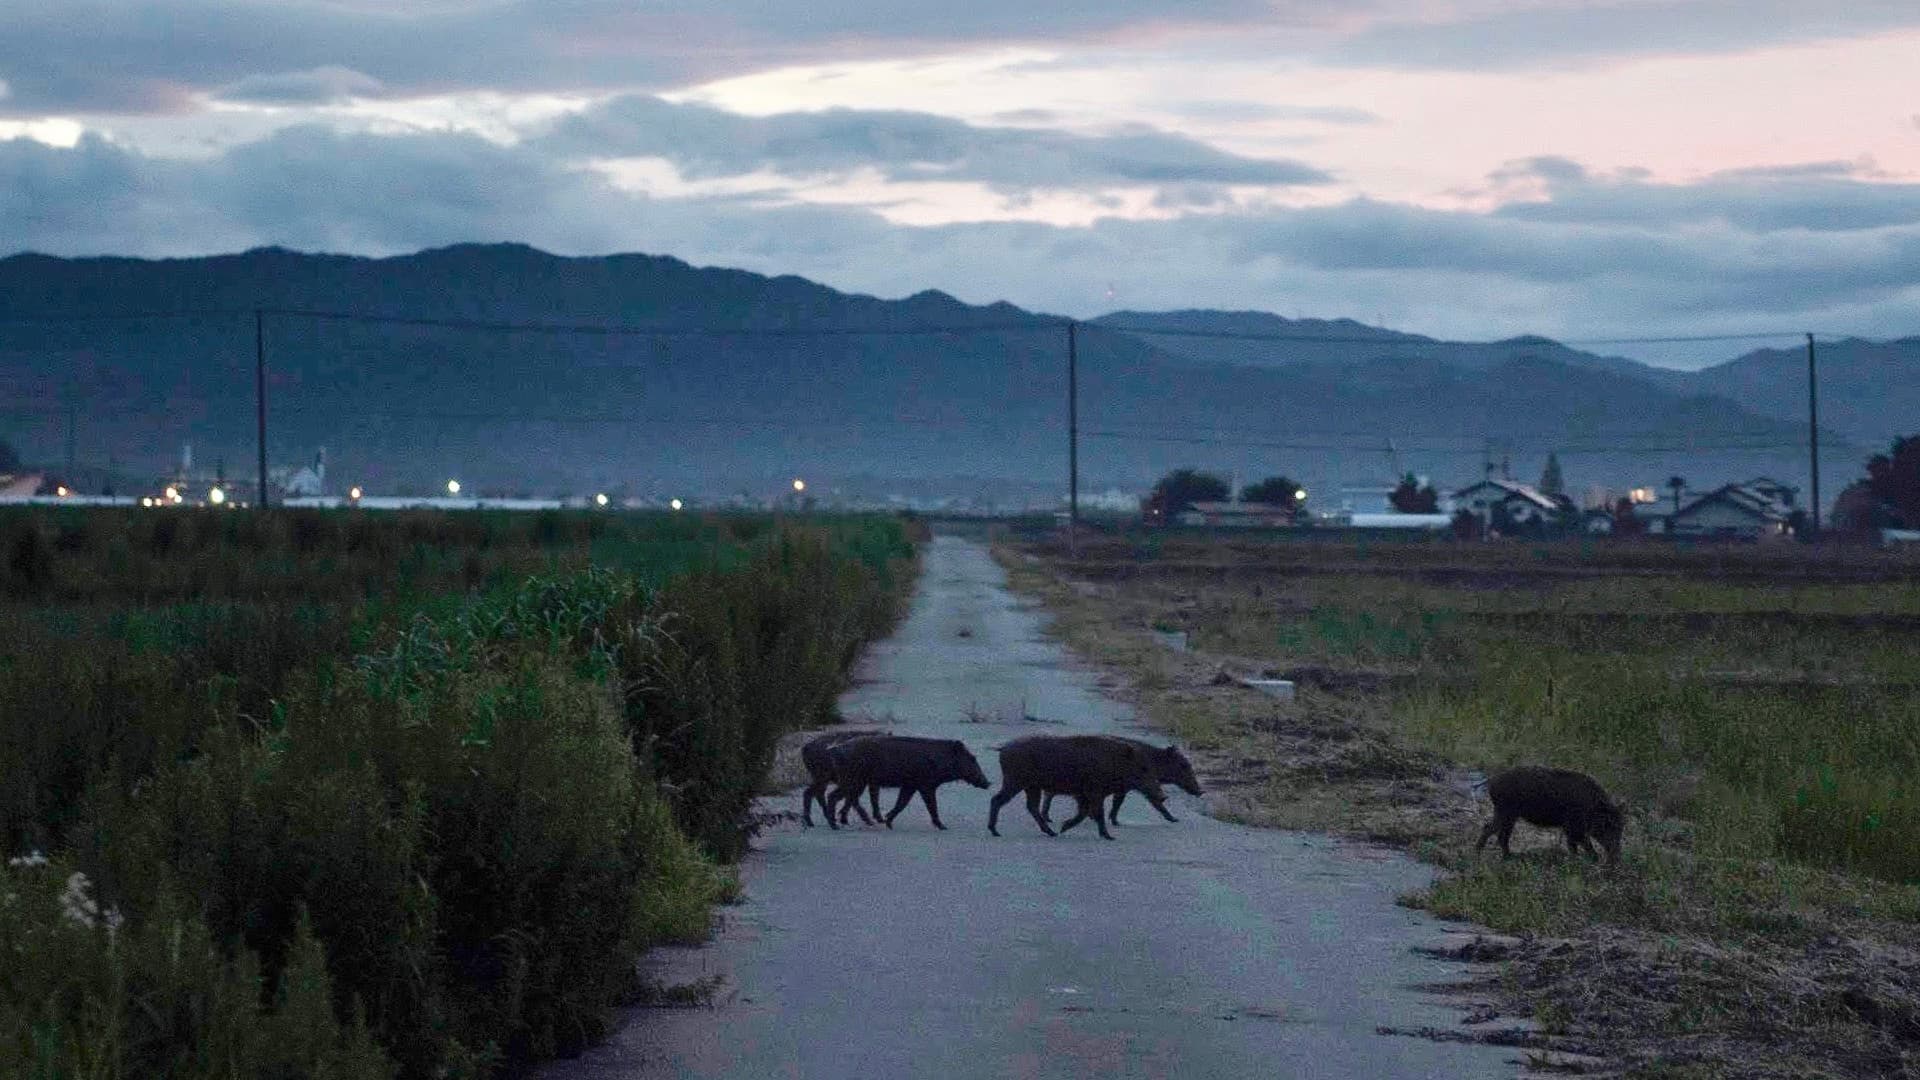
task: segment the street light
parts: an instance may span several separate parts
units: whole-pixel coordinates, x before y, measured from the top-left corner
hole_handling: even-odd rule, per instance
[[[679,511],[683,508],[683,504],[681,500],[677,498],[670,500],[670,506],[672,510]]]
[[[598,507],[606,507],[609,502],[609,496],[603,492],[595,495],[595,502]]]
[[[804,480],[797,478],[793,481],[792,487],[796,493],[804,491],[806,486]]]
[[[216,486],[210,489],[208,495],[209,502],[216,506],[223,504],[226,500],[226,494],[222,489]]]
[[[348,494],[350,500],[357,501],[362,497],[362,488],[355,486],[350,489]]]
[[[56,495],[63,498],[67,497],[71,494],[70,489],[63,485],[61,485],[56,488]]]
[[[1307,492],[1303,489],[1297,489],[1293,496],[1296,501],[1304,501],[1307,497]]]
[[[446,485],[449,496],[457,496],[461,489],[461,485],[457,479],[449,479]]]

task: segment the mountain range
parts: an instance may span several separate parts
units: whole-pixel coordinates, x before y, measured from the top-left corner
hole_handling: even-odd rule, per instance
[[[1067,441],[1066,320],[1002,303],[975,307],[933,290],[894,300],[848,294],[793,276],[770,277],[647,255],[565,258],[517,245],[465,245],[382,259],[273,250],[181,260],[15,256],[0,261],[0,432],[30,460],[153,476],[169,468],[184,444],[234,477],[254,476],[256,344],[267,374],[268,456],[275,466],[303,462],[325,446],[333,480],[381,490],[431,489],[456,476],[472,491],[762,494],[804,475],[816,491],[926,484],[1064,491]],[[1117,312],[1076,326],[1082,488],[1142,485],[1171,467],[1194,465],[1249,479],[1284,471],[1320,490],[1417,471],[1444,485],[1472,482],[1490,467],[1532,480],[1549,449],[1560,454],[1570,485],[1655,486],[1677,472],[1701,487],[1760,474],[1805,479],[1805,350],[1759,351],[1689,373],[1586,352],[1535,336],[1484,343],[1446,342],[1343,320],[1291,320],[1260,312]],[[1822,343],[1823,490],[1829,497],[1860,471],[1863,457],[1920,426],[1920,340]]]

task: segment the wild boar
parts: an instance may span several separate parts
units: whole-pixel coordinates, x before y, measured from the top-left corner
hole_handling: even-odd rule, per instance
[[[828,749],[854,739],[891,734],[869,730],[845,730],[825,733],[810,740],[801,748],[801,759],[810,776],[810,782],[803,793],[802,819],[805,826],[812,827],[811,806],[817,800],[825,811],[827,788],[835,779]],[[857,797],[847,801],[841,812],[840,823],[844,825],[849,810],[859,814],[864,824],[873,824]],[[875,819],[879,816],[879,787],[868,788]]]
[[[836,785],[826,798],[825,809],[831,827],[837,802],[856,799],[863,790],[875,787],[900,787],[899,799],[883,819],[889,828],[915,794],[921,797],[936,828],[946,829],[937,812],[936,789],[943,784],[958,779],[982,790],[991,786],[974,756],[961,741],[892,735],[849,740],[827,749]]]
[[[1120,741],[1132,743],[1146,748],[1153,759],[1155,773],[1161,784],[1172,784],[1196,798],[1203,794],[1190,762],[1176,746],[1156,747],[1143,741],[1117,736],[1102,736]],[[1123,791],[1114,795],[1112,805],[1106,816],[1109,824],[1118,825],[1117,813],[1127,793]],[[1052,801],[1057,792],[1047,791],[1041,806],[1041,816],[1049,820]],[[1178,820],[1162,804],[1155,807],[1167,821],[1174,822]]]
[[[1042,794],[1050,792],[1073,795],[1079,803],[1078,813],[1060,827],[1066,832],[1091,815],[1103,839],[1113,839],[1104,819],[1104,798],[1128,791],[1139,791],[1164,814],[1164,793],[1158,780],[1150,747],[1135,742],[1096,735],[1078,736],[1027,736],[1005,744],[1000,750],[1004,786],[991,800],[988,831],[997,837],[997,818],[1002,807],[1018,793],[1024,793],[1030,814],[1046,835],[1057,835],[1040,809]]]
[[[1496,816],[1484,827],[1475,850],[1482,850],[1488,839],[1497,834],[1503,856],[1510,856],[1509,840],[1516,820],[1524,820],[1536,826],[1563,829],[1568,849],[1576,854],[1583,849],[1598,858],[1592,842],[1597,839],[1606,852],[1608,862],[1619,862],[1625,808],[1611,801],[1600,785],[1587,775],[1569,770],[1525,765],[1504,771],[1490,778],[1486,788]]]

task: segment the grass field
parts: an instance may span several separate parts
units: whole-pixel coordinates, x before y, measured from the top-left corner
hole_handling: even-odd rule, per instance
[[[711,907],[732,888],[724,867],[754,828],[749,810],[782,732],[827,720],[859,646],[891,627],[912,579],[913,539],[897,520],[594,515],[169,511],[0,513],[0,934],[0,954],[16,957],[0,986],[0,1076],[479,1076],[577,1048],[602,1033],[611,1006],[639,994],[632,960],[651,944],[704,937]]]
[[[1024,544],[1008,562],[1061,613],[1060,632],[1129,676],[1149,713],[1215,756],[1226,811],[1256,822],[1346,831],[1404,844],[1453,871],[1414,901],[1439,913],[1530,936],[1500,992],[1573,1045],[1653,1076],[1905,1076],[1920,1063],[1920,804],[1920,560],[1878,551],[1772,547],[1229,540],[1177,535],[1095,540],[1073,558],[1052,543]],[[1487,806],[1471,787],[1477,774],[1528,761],[1589,771],[1631,807],[1626,866],[1608,872],[1568,858],[1541,833],[1509,864],[1470,851]],[[1296,680],[1299,701],[1281,706],[1232,684],[1230,674],[1263,674]],[[1178,654],[1155,641],[1152,630],[1185,632],[1192,651]]]

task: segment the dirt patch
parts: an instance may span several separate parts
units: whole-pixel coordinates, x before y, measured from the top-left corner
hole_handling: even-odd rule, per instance
[[[1470,1018],[1470,1029],[1505,1019],[1510,1024],[1481,1030],[1423,1029],[1393,1032],[1420,1037],[1523,1047],[1538,1052],[1528,1063],[1537,1070],[1644,1077],[1737,1077],[1770,1080],[1817,1077],[1908,1077],[1920,1075],[1920,985],[1914,952],[1826,936],[1797,949],[1761,941],[1733,945],[1608,927],[1572,938],[1501,939],[1489,948],[1476,938],[1462,948],[1431,950],[1457,960],[1502,962],[1497,968],[1445,990],[1486,1001]]]
[[[1206,788],[1208,811],[1221,818],[1262,826],[1309,829],[1401,843],[1442,839],[1472,826],[1483,814],[1458,769],[1434,755],[1396,744],[1385,729],[1376,691],[1405,682],[1408,672],[1378,667],[1273,666],[1233,656],[1170,646],[1162,639],[1202,602],[1197,595],[1179,592],[1149,601],[1124,589],[1056,576],[1045,565],[1001,553],[1016,592],[1040,600],[1056,617],[1051,629],[1099,671],[1101,684],[1181,740],[1192,756]],[[1239,683],[1241,678],[1285,678],[1297,683],[1294,701],[1281,701]]]

